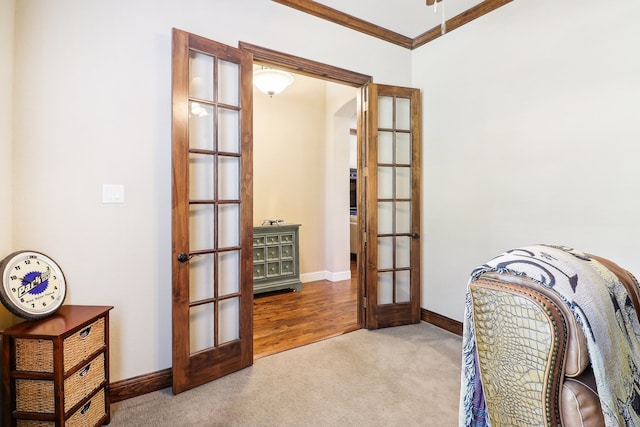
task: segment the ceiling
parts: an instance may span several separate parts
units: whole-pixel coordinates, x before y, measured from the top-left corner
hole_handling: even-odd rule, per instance
[[[437,9],[433,6],[427,6],[427,0],[316,0],[271,0],[315,16],[410,49],[414,49],[442,36],[441,27],[444,14],[446,32],[450,32],[463,25],[512,1],[513,0],[442,0],[437,3]]]

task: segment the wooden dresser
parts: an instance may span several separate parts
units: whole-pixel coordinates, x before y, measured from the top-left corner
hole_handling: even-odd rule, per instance
[[[299,268],[299,224],[273,224],[275,225],[258,226],[254,227],[253,242],[253,272],[254,294],[290,288],[296,291],[301,291],[301,286]]]
[[[5,426],[29,427],[36,426],[96,426],[110,423],[109,372],[109,311],[114,307],[106,306],[91,306],[63,305],[54,315],[38,321],[28,321],[2,330],[3,364],[2,374],[3,390],[2,415]]]

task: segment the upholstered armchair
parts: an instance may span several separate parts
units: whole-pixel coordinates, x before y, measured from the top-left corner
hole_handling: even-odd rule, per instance
[[[640,289],[633,275],[609,260],[562,247],[540,245],[513,250],[499,256],[474,271],[468,285],[465,319],[460,421],[460,426],[574,426],[637,425],[640,400],[638,365],[638,314],[640,310]],[[601,402],[602,391],[607,395]],[[598,359],[596,364],[590,354]]]

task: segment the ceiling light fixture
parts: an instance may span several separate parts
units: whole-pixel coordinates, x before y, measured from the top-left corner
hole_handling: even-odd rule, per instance
[[[293,74],[280,70],[268,68],[263,68],[254,72],[253,79],[254,85],[262,92],[269,95],[270,97],[281,92],[294,82]]]

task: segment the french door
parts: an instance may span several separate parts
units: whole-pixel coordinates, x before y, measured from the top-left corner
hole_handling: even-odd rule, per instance
[[[172,120],[172,257],[173,393],[179,393],[253,364],[252,311],[253,307],[252,254],[252,54],[175,29],[173,33]]]
[[[382,85],[370,83],[362,87],[359,99],[359,118],[358,123],[360,138],[358,186],[360,195],[359,206],[359,225],[362,235],[360,250],[364,262],[359,263],[359,273],[361,304],[359,319],[366,328],[372,329],[420,322],[420,135],[420,93],[418,89]]]

